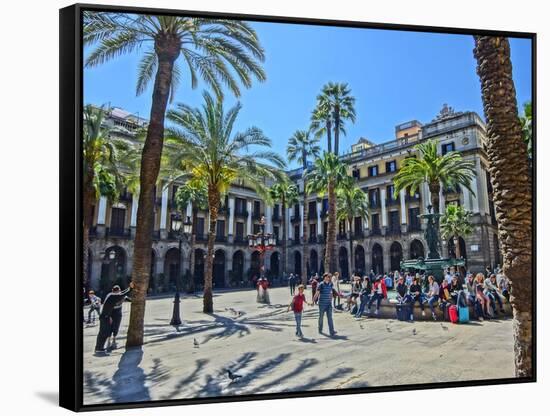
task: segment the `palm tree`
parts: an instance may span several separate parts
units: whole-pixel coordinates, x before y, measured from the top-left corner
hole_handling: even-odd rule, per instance
[[[336,220],[337,216],[336,203],[336,198],[337,184],[341,184],[349,178],[347,174],[345,165],[341,162],[335,154],[331,153],[325,152],[322,157],[317,159],[314,164],[313,169],[308,173],[307,182],[307,189],[308,193],[316,193],[320,198],[327,194],[329,203],[327,239],[325,248],[324,271],[333,272],[336,270]]]
[[[368,201],[366,195],[361,189],[356,186],[354,181],[350,178],[347,180],[342,182],[340,188],[339,186],[336,192],[337,200],[337,221],[348,221],[349,239],[350,261],[350,267],[351,271],[354,271],[353,238],[354,236],[352,230],[353,222],[355,218],[359,217],[363,220],[368,217]]]
[[[509,42],[507,38],[492,36],[475,36],[474,55],[477,61],[477,70],[481,83],[482,98],[487,126],[486,148],[488,157],[490,178],[494,192],[493,197],[496,213],[499,241],[503,257],[503,272],[511,282],[510,301],[513,308],[514,344],[516,373],[516,377],[529,377],[533,375],[532,360],[533,348],[532,329],[533,296],[532,287],[533,278],[532,225],[533,205],[532,171],[529,166],[527,148],[522,136],[522,128],[518,115],[517,103],[512,75],[512,67]]]
[[[529,101],[524,104],[523,109],[523,114],[520,118],[520,120],[522,131],[522,135],[524,140],[527,145],[527,149],[529,157],[532,158],[532,103],[533,102]]]
[[[206,184],[208,199],[209,223],[203,305],[203,313],[213,313],[212,280],[214,246],[217,218],[222,196],[227,193],[232,183],[242,179],[255,188],[260,195],[269,201],[269,193],[265,184],[266,179],[276,179],[274,169],[259,163],[263,161],[279,168],[285,167],[282,158],[272,151],[261,149],[271,146],[271,140],[266,137],[260,129],[252,127],[241,133],[233,133],[233,126],[241,108],[239,102],[225,113],[222,100],[213,98],[208,92],[203,92],[204,103],[201,108],[192,108],[184,104],[178,104],[177,109],[168,111],[167,118],[176,126],[168,130],[167,140],[174,145],[173,158],[178,161],[182,169],[190,172],[190,186],[199,186]],[[251,148],[258,149],[245,154]]]
[[[208,209],[208,198],[206,185],[205,183],[194,186],[188,182],[187,182],[178,188],[175,197],[177,209],[183,214],[184,219],[188,203],[192,204],[192,211],[191,232],[190,241],[189,270],[191,274],[188,290],[194,292],[194,264],[195,258],[194,253],[194,249],[196,241],[196,226],[199,211]]]
[[[463,254],[460,250],[459,238],[467,236],[473,232],[473,228],[471,220],[472,214],[470,211],[465,210],[462,206],[451,203],[446,208],[445,214],[440,218],[440,224],[441,234],[443,238],[447,239],[452,237],[455,250],[456,259],[462,258]]]
[[[317,98],[317,104],[311,115],[311,129],[314,133],[316,138],[320,138],[325,135],[327,136],[327,151],[332,153],[332,121],[331,112],[329,104],[327,100],[322,99],[322,95]]]
[[[317,138],[311,135],[311,130],[297,130],[289,140],[287,148],[287,156],[290,162],[295,161],[302,165],[303,193],[303,204],[304,208],[303,213],[303,223],[302,258],[305,260],[301,262],[302,269],[301,274],[303,280],[307,281],[307,267],[306,258],[308,239],[308,222],[309,212],[307,184],[308,162],[308,158],[318,156],[320,151]]]
[[[89,231],[92,222],[92,207],[100,196],[105,196],[111,200],[117,199],[123,180],[118,164],[118,150],[122,142],[111,137],[108,129],[103,127],[104,112],[103,108],[99,108],[88,105],[83,110],[83,138],[82,142],[83,154],[83,279],[83,284],[86,288],[88,281]]]
[[[402,189],[408,189],[412,197],[415,194],[423,183],[427,183],[431,196],[431,204],[435,212],[438,212],[440,203],[439,194],[441,188],[441,184],[447,189],[462,185],[473,194],[475,194],[471,187],[471,181],[475,176],[475,170],[473,162],[465,161],[458,152],[450,152],[440,156],[437,151],[437,143],[433,140],[429,140],[415,146],[415,150],[419,151],[421,157],[409,157],[404,160],[398,173],[394,176],[393,181],[395,189],[395,198]]]
[[[286,256],[287,252],[287,235],[286,210],[287,206],[290,206],[298,201],[298,189],[287,177],[285,180],[278,182],[272,186],[270,191],[272,200],[281,202],[282,218],[282,258],[283,270],[286,274],[287,266],[287,260]]]
[[[135,284],[126,347],[143,345],[143,330],[145,307],[145,297],[147,293],[151,258],[150,254],[154,221],[153,193],[159,170],[164,138],[165,114],[169,98],[173,98],[182,74],[180,60],[185,64],[190,76],[192,88],[196,87],[199,76],[212,88],[218,97],[223,97],[222,84],[239,97],[240,92],[239,81],[247,88],[251,86],[253,77],[261,81],[265,80],[265,74],[259,63],[264,60],[264,52],[259,43],[257,35],[250,25],[243,21],[174,16],[138,15],[124,13],[86,12],[84,16],[83,45],[96,45],[86,58],[85,67],[95,67],[121,55],[140,51],[142,55],[138,70],[136,91],[138,95],[145,91],[154,78],[150,115],[140,168],[140,190],[134,251],[133,280]]]
[[[339,155],[339,141],[340,133],[345,134],[344,124],[345,120],[349,120],[354,124],[356,115],[355,110],[355,99],[351,94],[351,90],[347,83],[337,83],[329,82],[324,86],[320,95],[317,99],[317,108],[324,110],[329,109],[332,125],[334,132],[334,154]],[[329,129],[325,122],[325,128],[328,134]]]

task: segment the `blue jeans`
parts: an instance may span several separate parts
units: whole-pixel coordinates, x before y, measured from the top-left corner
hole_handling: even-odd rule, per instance
[[[296,312],[294,313],[296,324],[296,335],[302,337],[303,335],[301,328],[302,314],[301,312],[297,313]]]
[[[374,293],[371,297],[368,304],[368,308],[369,310],[371,306],[374,301],[376,300],[377,304],[376,305],[376,309],[379,310],[381,302],[381,301],[384,297],[383,294],[378,293]]]
[[[418,302],[422,311],[424,311],[424,302],[425,298],[423,294],[422,293],[418,295],[411,295],[411,307],[415,308],[414,307],[415,303]]]
[[[332,313],[332,305],[331,303],[324,305],[319,304],[319,314],[318,329],[321,334],[323,327],[324,313],[325,315],[326,312],[329,329],[330,334],[332,335],[335,333],[334,329]]]
[[[501,311],[503,311],[503,304],[501,299],[497,292],[492,291],[488,291],[490,292],[487,292],[487,297],[488,295],[490,301],[491,307],[496,314],[497,308],[496,310],[495,299],[499,305],[500,312]]]
[[[363,314],[369,301],[369,295],[362,295],[360,298],[360,305],[357,312],[355,316],[357,317],[361,317]]]
[[[436,315],[435,314],[434,304],[438,302],[439,298],[439,296],[438,295],[434,295],[428,299],[428,304],[431,310],[432,314]]]

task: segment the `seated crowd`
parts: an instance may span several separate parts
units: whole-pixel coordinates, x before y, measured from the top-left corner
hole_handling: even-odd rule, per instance
[[[470,271],[466,273],[465,282],[459,273],[454,273],[447,269],[440,284],[432,275],[406,272],[402,273],[397,271],[392,274],[376,275],[372,272],[362,277],[357,274],[353,275],[350,282],[351,287],[350,292],[344,296],[340,290],[340,281],[338,272],[332,275],[332,283],[336,292],[342,295],[333,297],[334,309],[348,311],[354,315],[356,319],[361,319],[365,313],[371,315],[371,306],[375,305],[374,314],[378,316],[382,300],[388,298],[388,290],[395,289],[395,304],[407,304],[411,306],[410,320],[413,320],[413,307],[418,304],[424,317],[428,306],[433,319],[437,321],[436,308],[441,308],[444,317],[448,316],[449,306],[467,307],[471,306],[474,312],[474,318],[479,320],[495,318],[499,313],[504,315],[504,304],[509,300],[508,281],[498,268],[493,273],[488,268],[485,274],[481,273],[474,275]],[[313,276],[309,282],[314,292],[318,283],[318,276]],[[340,297],[346,300],[340,305]]]

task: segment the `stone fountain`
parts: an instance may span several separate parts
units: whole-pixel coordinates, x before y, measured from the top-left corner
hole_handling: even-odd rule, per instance
[[[442,258],[438,250],[441,246],[439,236],[439,218],[441,214],[432,213],[433,207],[430,205],[427,206],[428,213],[418,216],[421,218],[427,220],[424,236],[428,246],[428,254],[426,258],[421,257],[416,259],[405,260],[401,262],[401,268],[409,271],[418,270],[424,271],[428,275],[432,274],[438,282],[442,281],[444,269],[453,266],[456,268],[466,265],[464,259]]]

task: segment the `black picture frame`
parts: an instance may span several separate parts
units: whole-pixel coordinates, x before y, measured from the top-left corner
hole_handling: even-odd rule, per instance
[[[60,93],[59,121],[60,129],[60,212],[59,242],[60,246],[59,264],[60,274],[59,286],[60,296],[60,369],[59,400],[60,406],[75,411],[107,410],[208,403],[214,403],[337,395],[474,386],[537,382],[536,293],[536,129],[537,102],[536,89],[536,33],[441,27],[305,18],[224,13],[88,4],[76,4],[60,10],[59,26],[60,34],[60,71],[59,75]],[[532,43],[532,103],[534,124],[533,129],[533,259],[533,370],[532,377],[478,380],[465,382],[450,382],[329,390],[247,395],[223,397],[180,399],[143,402],[83,405],[83,352],[82,327],[83,315],[81,274],[82,270],[82,222],[81,201],[82,163],[80,140],[82,127],[81,118],[83,107],[83,68],[82,15],[83,11],[116,11],[120,12],[209,17],[265,22],[378,29],[451,34],[486,35],[512,37],[529,39]],[[74,252],[68,254],[67,247],[74,247]]]

